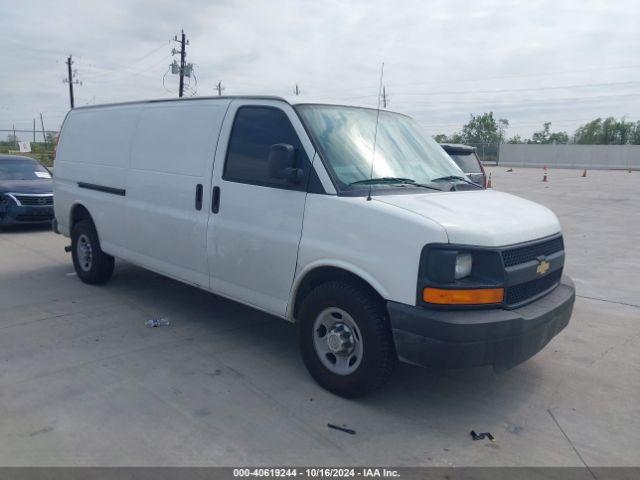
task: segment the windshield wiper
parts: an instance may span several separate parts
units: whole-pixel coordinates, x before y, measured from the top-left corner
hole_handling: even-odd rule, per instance
[[[399,185],[403,185],[407,186],[416,187],[426,188],[438,191],[442,191],[441,189],[436,187],[420,183],[418,183],[414,180],[409,178],[395,177],[378,177],[376,178],[366,179],[353,182],[348,185],[350,186],[355,185],[378,184]]]
[[[413,184],[415,183],[415,180],[407,178],[397,177],[376,177],[378,178],[373,178],[355,181],[350,183],[349,185],[366,184],[386,183]]]
[[[479,188],[483,188],[481,186],[463,177],[455,175],[451,175],[449,176],[445,176],[436,178],[431,180],[431,182],[446,181],[460,181],[474,186]]]

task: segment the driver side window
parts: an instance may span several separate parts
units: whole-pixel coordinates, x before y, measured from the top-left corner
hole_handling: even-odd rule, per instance
[[[304,189],[304,181],[295,186],[283,179],[275,179],[269,176],[267,160],[271,146],[275,144],[283,143],[292,145],[296,149],[297,157],[296,165],[308,172],[308,159],[297,135],[286,114],[278,108],[262,106],[242,107],[237,111],[229,142],[223,177],[225,180],[258,185],[290,189]]]

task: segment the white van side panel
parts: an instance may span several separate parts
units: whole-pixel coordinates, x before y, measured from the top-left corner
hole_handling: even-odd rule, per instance
[[[246,99],[234,100],[229,109],[222,132],[214,169],[213,184],[220,187],[220,211],[210,217],[208,241],[212,291],[219,294],[281,317],[285,317],[291,286],[295,273],[297,252],[302,229],[305,207],[306,192],[262,186],[223,179],[224,165],[227,156],[228,144],[237,112],[241,107],[269,107],[280,110],[287,116],[309,159],[314,158],[315,152],[300,121],[291,106],[281,101]]]
[[[54,178],[55,212],[61,232],[69,234],[71,209],[76,204],[82,204],[91,212],[100,237],[102,247],[107,253],[112,253],[126,235],[128,229],[124,215],[126,201],[125,197],[96,191],[78,188],[78,182],[81,182],[126,190],[131,140],[140,110],[140,105],[123,106],[72,110],[68,115],[63,126],[55,162]]]
[[[425,244],[437,242],[448,243],[446,231],[438,224],[413,213],[375,200],[367,201],[365,197],[352,197],[312,194],[307,195],[304,224],[291,300],[288,305],[288,318],[292,321],[295,293],[305,275],[315,268],[329,266],[345,269],[367,281],[384,299],[415,306],[420,253]]]
[[[220,130],[229,102],[224,100],[201,100],[186,102],[163,102],[147,104],[143,107],[131,148],[131,165],[129,173],[127,193],[127,217],[131,227],[127,234],[127,258],[135,263],[206,288],[210,288],[209,271],[206,252],[207,226],[211,205],[211,174]],[[200,210],[196,209],[195,202],[197,185],[203,185],[202,206]]]

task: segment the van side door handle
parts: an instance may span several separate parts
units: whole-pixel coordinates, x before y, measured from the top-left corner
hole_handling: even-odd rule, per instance
[[[217,214],[219,210],[220,200],[220,187],[216,186],[213,188],[212,199],[212,213]]]
[[[201,184],[197,184],[196,189],[195,202],[195,206],[196,210],[201,210],[202,208],[203,194],[203,185]]]

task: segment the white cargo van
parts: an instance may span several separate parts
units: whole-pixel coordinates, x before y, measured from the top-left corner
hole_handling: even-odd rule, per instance
[[[112,276],[114,256],[299,324],[301,354],[312,376],[326,389],[346,397],[360,396],[386,382],[398,360],[437,367],[512,366],[534,355],[568,324],[574,301],[574,284],[562,275],[565,255],[559,222],[551,211],[530,201],[473,185],[446,153],[405,115],[356,107],[316,104],[293,105],[277,97],[218,97],[181,100],[148,101],[77,108],[69,113],[63,125],[55,162],[55,231],[71,238],[71,252],[78,277],[86,283],[103,283]]]

